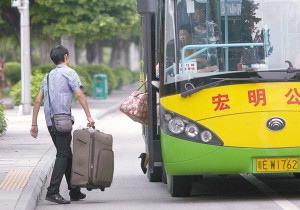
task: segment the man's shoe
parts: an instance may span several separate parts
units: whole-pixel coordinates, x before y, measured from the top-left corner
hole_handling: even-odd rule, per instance
[[[86,194],[79,192],[81,193],[75,196],[74,195],[70,195],[70,200],[72,201],[76,201],[86,198]]]
[[[66,200],[59,194],[55,194],[53,195],[47,196],[46,195],[45,200],[56,203],[61,204],[70,204],[70,201]]]

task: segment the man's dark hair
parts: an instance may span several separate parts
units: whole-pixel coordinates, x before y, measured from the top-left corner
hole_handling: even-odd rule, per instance
[[[181,30],[186,30],[191,36],[194,32],[194,31],[191,25],[185,24],[183,26],[182,24],[179,28],[179,32]]]
[[[51,50],[50,55],[51,60],[57,65],[60,63],[65,61],[64,56],[66,53],[69,57],[69,54],[68,49],[61,45],[59,45],[57,46]]]

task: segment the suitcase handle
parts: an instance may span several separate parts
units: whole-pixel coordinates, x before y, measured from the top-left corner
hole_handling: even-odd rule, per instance
[[[87,123],[87,128],[91,128],[95,129],[95,126],[91,127],[92,126],[88,126],[91,124]]]

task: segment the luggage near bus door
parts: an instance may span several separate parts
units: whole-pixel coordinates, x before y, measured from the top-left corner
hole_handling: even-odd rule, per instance
[[[112,150],[112,146],[113,140],[112,135],[104,133],[92,128],[87,128],[83,129],[75,130],[73,134],[73,153],[72,172],[72,176],[71,181],[72,185],[87,188],[87,190],[97,189],[101,189],[102,192],[106,187],[110,187],[113,178],[114,164],[114,154]]]

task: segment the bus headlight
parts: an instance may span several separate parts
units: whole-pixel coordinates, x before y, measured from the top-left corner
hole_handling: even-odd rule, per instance
[[[211,132],[210,132],[206,130],[206,131],[201,132],[200,137],[201,135],[201,139],[203,142],[207,142],[211,141],[212,137],[212,136]]]
[[[183,132],[184,128],[184,124],[183,120],[179,119],[181,118],[176,117],[176,118],[171,119],[168,124],[168,126],[171,132],[175,134],[179,134]]]
[[[185,131],[186,135],[192,138],[196,137],[198,135],[199,131],[198,127],[194,124],[191,123],[187,125],[185,129]]]
[[[224,145],[223,141],[212,131],[208,128],[199,123],[179,114],[172,111],[166,109],[160,104],[160,127],[162,132],[168,135],[176,138],[194,142],[205,144],[215,145],[222,146]]]

